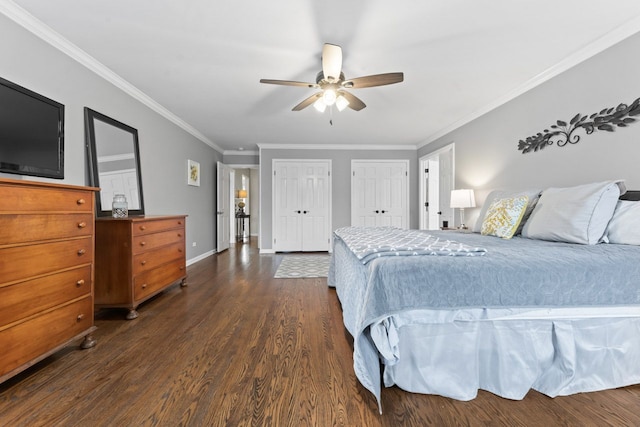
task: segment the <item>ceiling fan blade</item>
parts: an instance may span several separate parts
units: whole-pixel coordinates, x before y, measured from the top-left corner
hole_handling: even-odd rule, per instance
[[[361,100],[357,97],[350,93],[345,91],[339,91],[339,94],[344,96],[349,102],[348,107],[356,111],[359,111],[366,107],[366,104]]]
[[[316,100],[322,96],[321,92],[312,95],[301,102],[292,109],[292,111],[299,111],[313,104]]]
[[[342,51],[341,47],[336,45],[325,43],[323,47],[322,56],[322,68],[325,80],[332,82],[339,80],[342,67]]]
[[[388,73],[368,76],[350,79],[343,82],[342,86],[346,88],[363,88],[387,85],[402,82],[404,78],[402,72],[396,72],[392,73]]]
[[[291,86],[296,86],[303,87],[314,88],[318,87],[318,85],[314,83],[300,82],[296,81],[282,80],[264,79],[260,79],[260,83],[271,84]]]

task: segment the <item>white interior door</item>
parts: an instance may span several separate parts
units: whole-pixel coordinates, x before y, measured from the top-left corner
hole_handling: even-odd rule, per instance
[[[220,162],[217,162],[217,210],[216,214],[217,242],[217,252],[221,252],[229,248],[230,244],[231,227],[230,226],[232,218],[231,215],[231,207],[230,182],[232,170],[230,167]]]
[[[325,161],[323,162],[313,162],[305,163],[302,167],[302,176],[300,182],[301,186],[302,226],[302,251],[328,251],[330,243],[330,231],[329,227],[330,207],[329,189],[331,188],[330,177],[329,163]]]
[[[427,162],[428,190],[428,203],[426,207],[427,211],[428,227],[429,230],[437,230],[440,226],[441,207],[440,192],[440,160],[438,155],[436,158],[429,159]]]
[[[443,221],[448,221],[449,227],[454,227],[454,211],[450,206],[450,200],[451,192],[454,188],[454,179],[455,175],[454,166],[454,157],[453,147],[439,154],[439,166],[440,170],[439,174],[440,202],[439,200],[440,207],[439,211],[441,212],[439,225]]]
[[[420,159],[420,181],[421,191],[420,228],[432,230],[439,229],[442,225],[443,221],[448,221],[449,227],[454,227],[453,215],[453,211],[450,207],[450,195],[451,191],[454,187],[454,145],[451,144]]]
[[[274,204],[274,221],[273,225],[274,235],[273,249],[278,252],[287,251],[328,251],[330,244],[330,193],[331,189],[330,178],[330,161],[325,160],[312,162],[308,161],[274,160],[273,166],[274,174],[273,184]]]
[[[371,226],[393,226],[401,228],[407,228],[409,223],[408,196],[408,161],[401,160],[395,161],[377,161],[353,160],[352,165],[352,225]]]
[[[283,161],[274,162],[273,194],[274,192],[274,244],[273,246],[275,251],[300,251],[302,248],[302,208],[300,202],[300,164]]]

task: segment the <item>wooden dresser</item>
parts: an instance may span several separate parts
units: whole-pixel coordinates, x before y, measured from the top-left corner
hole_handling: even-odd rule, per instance
[[[82,348],[94,347],[95,341],[91,334],[94,330],[93,270],[94,252],[94,224],[95,188],[4,179],[0,179],[0,382],[20,372],[83,336]]]
[[[183,287],[186,279],[185,235],[186,215],[178,216],[145,216],[122,218],[97,218],[96,223],[96,260],[95,303],[97,308],[123,307],[129,309],[126,319],[134,319],[139,316],[136,310],[140,304],[180,280]]]

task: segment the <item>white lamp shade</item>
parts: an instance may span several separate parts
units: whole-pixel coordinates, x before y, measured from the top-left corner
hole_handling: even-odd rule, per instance
[[[325,111],[326,107],[326,105],[322,97],[320,97],[315,101],[313,105],[316,110],[322,113],[323,112]]]
[[[342,111],[349,105],[349,101],[342,95],[339,95],[337,98],[335,103],[338,110],[338,111]]]
[[[460,189],[456,190],[452,190],[451,193],[450,208],[471,208],[476,206],[475,201],[474,193],[472,189]]]

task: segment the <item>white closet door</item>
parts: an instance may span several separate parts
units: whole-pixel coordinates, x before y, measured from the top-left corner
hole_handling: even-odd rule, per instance
[[[274,236],[273,249],[278,252],[285,251],[328,251],[330,244],[330,193],[331,189],[330,174],[330,161],[308,161],[274,160],[273,166],[274,174],[273,186],[274,200],[274,224],[273,228]]]
[[[376,164],[370,163],[359,163],[352,163],[352,225],[367,226],[376,226],[379,218],[380,210],[378,206],[377,193],[377,169]]]
[[[275,175],[274,180],[274,249],[277,251],[299,251],[302,247],[302,219],[300,201],[300,164],[285,162],[277,162],[274,168]]]
[[[408,228],[409,215],[408,206],[408,161],[377,161],[356,160],[352,162],[352,225],[369,226],[393,226],[403,228]]]
[[[315,163],[306,163],[301,166],[302,172],[301,186],[302,226],[302,251],[328,251],[330,242],[329,217],[329,183],[330,177],[329,164],[326,162],[319,162]]]

